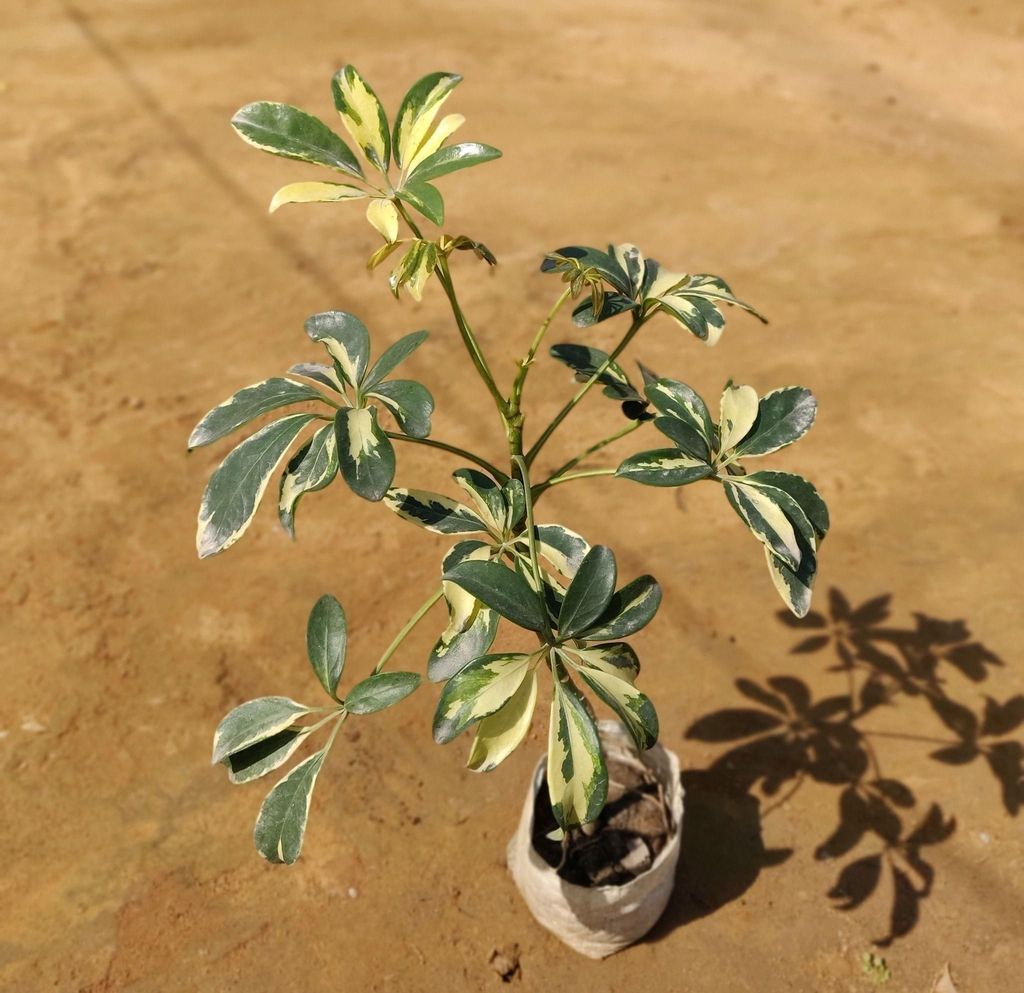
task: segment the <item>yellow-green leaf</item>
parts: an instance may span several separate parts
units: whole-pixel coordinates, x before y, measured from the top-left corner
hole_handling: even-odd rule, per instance
[[[518,747],[530,729],[536,704],[538,680],[535,672],[531,672],[504,706],[495,713],[481,720],[466,765],[474,771],[486,772],[494,769]]]
[[[274,194],[269,207],[269,212],[273,213],[283,205],[288,204],[341,201],[364,198],[368,196],[367,192],[353,185],[322,182],[298,182],[285,185]]]
[[[399,215],[395,205],[389,198],[373,198],[367,207],[366,216],[368,221],[384,238],[386,242],[391,243],[397,241],[399,226]]]
[[[607,794],[608,777],[595,721],[583,697],[571,682],[559,680],[556,675],[550,715],[547,772],[549,796],[556,821],[564,829],[591,822],[597,818],[604,806]]]
[[[367,158],[380,172],[386,173],[390,160],[391,139],[387,119],[379,100],[374,92],[352,65],[346,65],[335,74],[332,80],[332,90],[335,106],[352,138],[359,144]]]
[[[723,392],[720,404],[720,436],[719,451],[725,452],[732,448],[745,437],[753,426],[758,414],[758,399],[756,391],[750,386],[738,386],[729,384]]]

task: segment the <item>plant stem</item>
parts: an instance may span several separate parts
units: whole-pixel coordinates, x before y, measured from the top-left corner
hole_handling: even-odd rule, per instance
[[[508,475],[483,458],[469,451],[454,445],[428,438],[417,438],[408,436],[399,432],[384,432],[390,439],[437,448],[459,456],[476,464],[491,474],[501,484],[508,480]]]
[[[608,445],[631,433],[640,427],[642,422],[638,420],[629,422],[626,427],[594,444],[550,474],[552,478],[558,477],[572,469],[587,457]],[[543,482],[540,487],[546,486]]]
[[[602,476],[614,475],[617,470],[613,467],[605,467],[568,474],[570,475],[552,477],[536,487],[536,496],[538,497],[549,488],[567,482],[578,479]]]
[[[559,412],[526,454],[527,465],[531,466],[537,455],[557,428],[629,344],[643,325],[646,318],[642,315],[635,318],[623,338],[613,351],[590,378]]]
[[[398,633],[383,654],[374,669],[372,674],[377,675],[394,654],[404,640],[429,611],[441,598],[443,590],[440,586],[416,611]]]
[[[552,643],[554,639],[547,619],[548,615],[546,601],[544,595],[543,577],[540,569],[533,510],[533,501],[527,465],[524,456],[520,453],[513,452],[512,457],[512,462],[519,472],[524,489],[526,511],[527,533],[531,567],[547,630],[548,643]]]
[[[567,301],[571,298],[571,288],[567,287],[555,303],[540,326],[533,340],[526,356],[519,364],[519,370],[513,384],[509,405],[511,414],[518,413],[521,407],[521,399],[524,386],[529,370],[535,359],[536,354],[544,337],[554,318]]]

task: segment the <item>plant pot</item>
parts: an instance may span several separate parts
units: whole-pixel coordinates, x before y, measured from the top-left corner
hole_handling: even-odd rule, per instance
[[[651,771],[662,787],[669,818],[669,829],[666,843],[647,870],[622,885],[580,886],[564,879],[540,856],[533,843],[535,808],[538,791],[545,787],[545,758],[538,763],[522,811],[518,828],[507,848],[507,864],[515,883],[535,919],[562,941],[581,954],[597,959],[606,957],[641,939],[654,925],[667,906],[674,884],[679,851],[683,805],[683,792],[677,755],[658,744],[643,754],[637,752],[627,732],[616,721],[600,721],[599,731],[606,759],[639,760]]]

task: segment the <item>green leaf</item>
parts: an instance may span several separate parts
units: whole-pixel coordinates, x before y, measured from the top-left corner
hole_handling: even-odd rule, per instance
[[[335,434],[332,424],[327,424],[316,432],[289,462],[281,478],[278,505],[278,513],[282,526],[294,539],[295,533],[294,518],[298,502],[305,493],[321,490],[331,483],[337,474],[338,465]]]
[[[305,329],[311,339],[322,343],[337,364],[345,380],[349,385],[358,386],[366,370],[370,351],[369,332],[363,323],[353,314],[341,311],[329,311],[312,315],[305,321]]]
[[[313,414],[293,414],[268,424],[233,449],[211,476],[204,493],[199,511],[196,544],[199,557],[205,558],[225,550],[237,541],[248,528],[274,471],[289,447],[303,428],[313,420]]]
[[[270,862],[291,864],[298,858],[301,851],[308,816],[310,801],[316,779],[327,753],[321,750],[299,764],[274,786],[263,802],[254,830],[254,842],[259,853]]]
[[[614,711],[630,734],[638,749],[642,751],[651,748],[657,741],[659,730],[659,722],[654,706],[648,697],[634,687],[630,681],[611,674],[601,669],[580,667],[576,670],[592,691]]]
[[[424,182],[406,184],[396,193],[399,198],[410,205],[434,224],[440,227],[444,224],[445,208],[442,195],[433,185]]]
[[[555,686],[551,702],[547,770],[548,791],[553,813],[559,825],[565,830],[597,819],[607,798],[608,776],[595,721],[583,697],[567,677],[563,682],[556,675]]]
[[[345,142],[317,118],[290,105],[268,102],[254,102],[240,109],[230,122],[238,134],[249,144],[276,155],[324,166],[360,179],[364,176],[357,160]]]
[[[395,120],[393,135],[393,150],[396,163],[401,166],[411,159],[422,143],[438,111],[453,89],[462,81],[462,77],[456,73],[435,72],[421,78],[409,90],[404,97]]]
[[[616,470],[615,476],[629,479],[647,485],[664,487],[685,485],[708,477],[714,473],[712,467],[702,460],[687,454],[677,448],[652,450],[638,453],[625,459]]]
[[[654,617],[661,603],[662,593],[660,586],[652,576],[644,575],[629,583],[614,594],[606,610],[593,627],[582,633],[588,642],[593,642],[626,637],[645,627]]]
[[[540,268],[542,272],[570,273],[589,268],[593,268],[614,288],[628,297],[631,296],[631,284],[628,276],[619,263],[617,259],[605,252],[594,248],[583,246],[566,246],[548,254],[542,262]]]
[[[756,391],[748,385],[734,385],[730,382],[725,388],[722,394],[720,404],[719,437],[719,451],[724,452],[729,451],[748,435],[758,416],[758,399]]]
[[[639,296],[646,271],[645,260],[639,248],[631,243],[624,243],[619,245],[609,245],[609,253],[617,262],[629,280],[630,288],[630,294],[634,299]]]
[[[564,343],[553,345],[550,349],[551,356],[573,369],[579,382],[587,382],[598,372],[609,358],[608,353],[599,349],[577,344]],[[642,396],[632,384],[619,364],[612,361],[598,377],[597,382],[603,386],[603,394],[619,401],[634,400],[642,400]]]
[[[206,445],[216,441],[263,414],[290,404],[323,399],[323,395],[311,387],[283,378],[275,377],[242,389],[206,414],[192,431],[188,444],[190,450]]]
[[[536,703],[538,682],[535,672],[530,672],[504,706],[478,723],[476,734],[467,762],[467,767],[478,772],[492,771],[522,743],[531,726]]]
[[[580,566],[592,546],[578,534],[561,525],[538,525],[535,529],[540,554],[560,573],[570,579],[575,576]]]
[[[431,415],[434,409],[434,399],[426,387],[414,380],[392,380],[380,384],[367,394],[380,400],[395,418],[402,433],[414,438],[424,438],[430,435],[431,428]]]
[[[320,683],[331,697],[337,700],[337,687],[344,668],[347,644],[347,623],[343,608],[339,601],[329,594],[325,594],[314,605],[308,619],[306,641],[309,661]]]
[[[543,630],[547,624],[547,619],[536,594],[518,574],[498,562],[482,561],[463,561],[445,572],[444,579],[456,584],[515,624],[531,630]]]
[[[656,409],[662,414],[682,421],[698,433],[709,449],[714,447],[716,435],[711,415],[703,399],[688,385],[671,379],[659,379],[652,383],[648,383],[645,389],[646,395]]]
[[[408,334],[387,348],[366,374],[361,385],[364,392],[370,391],[380,383],[402,362],[406,359],[430,336],[428,331],[422,330]]]
[[[401,289],[405,287],[416,302],[421,300],[423,288],[436,267],[438,255],[437,247],[434,243],[416,238],[389,277],[389,284],[393,293],[397,298]]]
[[[604,295],[599,311],[595,315],[593,296],[589,297],[575,307],[572,312],[572,323],[578,328],[588,328],[620,314],[634,309],[635,305],[634,301],[624,294],[611,292]]]
[[[558,617],[559,638],[571,639],[580,631],[585,629],[601,615],[607,607],[615,591],[616,573],[615,556],[609,547],[597,545],[588,552],[567,589]]]
[[[816,418],[817,403],[812,393],[803,387],[785,387],[771,392],[760,399],[756,421],[752,429],[737,448],[737,454],[744,458],[765,455],[776,451],[796,441],[807,433]]]
[[[409,180],[415,184],[427,182],[454,171],[486,162],[500,157],[502,153],[497,149],[480,143],[466,142],[442,148],[425,158],[409,176]]]
[[[428,659],[427,676],[433,682],[442,682],[452,677],[472,660],[488,653],[494,642],[499,624],[499,614],[475,599],[469,622],[451,634],[446,633],[437,641]]]
[[[390,162],[391,142],[389,125],[381,103],[374,92],[352,65],[345,65],[332,77],[332,93],[335,106],[352,138],[359,144],[367,158],[382,174],[386,174]]]
[[[506,704],[519,688],[530,672],[531,655],[517,653],[488,655],[473,660],[445,684],[438,702],[433,723],[433,737],[438,744],[451,742],[471,724],[493,714]]]
[[[798,543],[801,553],[800,567],[795,570],[765,547],[765,555],[769,571],[776,590],[792,613],[799,618],[806,616],[810,609],[813,586],[817,569],[816,554],[804,542],[802,536],[798,535]]]
[[[269,696],[249,701],[235,708],[225,716],[216,729],[214,736],[211,764],[215,765],[234,753],[239,752],[288,728],[301,716],[310,712],[309,708],[287,697]]]
[[[229,781],[234,784],[243,784],[258,779],[283,765],[294,753],[302,742],[307,732],[301,729],[288,728],[247,748],[241,750],[226,757],[223,762],[228,768]]]
[[[441,534],[474,533],[487,531],[486,524],[471,508],[453,499],[429,491],[391,488],[384,498],[385,505],[401,517],[431,532]]]
[[[382,672],[370,676],[354,686],[344,699],[345,709],[350,713],[360,715],[374,713],[395,705],[414,691],[420,683],[420,675],[410,672]]]
[[[786,492],[797,502],[814,529],[818,540],[823,539],[829,530],[830,522],[827,506],[813,485],[809,481],[798,475],[786,472],[763,470],[740,478],[749,485],[767,485]]]
[[[746,486],[736,482],[742,476],[723,480],[727,498],[733,508],[754,535],[761,542],[792,569],[797,570],[802,560],[793,524],[780,505],[764,487]]]
[[[640,670],[639,660],[631,646],[624,642],[615,642],[606,644],[588,645],[585,649],[573,648],[572,653],[577,657],[580,664],[596,669],[631,683],[635,682]],[[563,648],[561,654],[566,654]]]
[[[512,478],[502,485],[502,491],[508,511],[508,526],[510,530],[522,526],[526,514],[525,493],[522,481]]]
[[[710,453],[702,435],[690,423],[671,416],[659,416],[654,419],[654,426],[673,441],[683,453],[705,464],[710,461]]]
[[[338,394],[344,395],[345,389],[342,379],[332,367],[318,363],[296,363],[289,368],[288,372],[317,382]]]
[[[494,480],[475,469],[469,468],[461,468],[452,473],[456,483],[470,498],[478,515],[486,524],[489,531],[496,537],[500,538],[506,528],[507,507],[501,487]]]
[[[342,475],[352,490],[358,495],[370,501],[379,501],[384,497],[393,482],[395,471],[395,458],[393,446],[377,422],[376,409],[372,408],[349,408],[338,410],[335,419],[335,426],[339,464]]]
[[[725,319],[720,309],[723,304],[739,306],[767,324],[766,319],[755,310],[735,297],[725,282],[718,277],[706,274],[686,275],[660,270],[651,284],[645,279],[646,302],[654,302],[662,310],[683,324],[690,332],[710,345],[717,343],[725,324]]]

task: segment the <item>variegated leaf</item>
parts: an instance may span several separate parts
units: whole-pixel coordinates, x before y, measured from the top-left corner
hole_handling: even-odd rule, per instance
[[[488,529],[485,522],[469,507],[453,499],[428,491],[392,487],[384,497],[384,503],[400,517],[434,533],[447,534],[484,532]]]
[[[369,161],[382,173],[386,174],[390,161],[391,141],[389,125],[381,103],[374,92],[352,65],[345,65],[332,77],[332,90],[335,106],[348,132],[361,148]]]
[[[577,327],[586,329],[620,314],[632,310],[636,306],[634,301],[624,294],[612,292],[604,293],[599,310],[595,313],[593,296],[588,297],[575,307],[572,312],[572,323]]]
[[[269,212],[273,213],[283,205],[307,203],[338,202],[366,198],[369,194],[364,190],[353,185],[322,182],[298,182],[285,185],[275,193],[270,203]]]
[[[254,102],[240,109],[233,117],[231,123],[235,130],[247,143],[276,155],[324,166],[360,179],[364,178],[358,161],[344,141],[316,117],[289,105],[269,102]]]
[[[535,670],[529,673],[506,704],[495,713],[482,719],[478,725],[475,738],[466,765],[474,771],[485,772],[493,770],[519,746],[531,727],[536,703],[538,682]]]
[[[644,575],[627,584],[614,594],[605,612],[591,628],[582,634],[589,643],[626,637],[638,631],[652,621],[660,605],[662,597],[661,587],[651,575]]]
[[[417,184],[430,181],[454,171],[484,163],[500,157],[502,153],[496,148],[478,142],[466,142],[442,148],[420,161],[414,170],[409,173],[409,180]]]
[[[646,385],[645,392],[652,405],[662,414],[682,421],[695,430],[701,437],[709,449],[715,445],[715,430],[710,413],[703,399],[689,386],[678,381],[662,378]]]
[[[812,591],[817,568],[817,560],[813,551],[805,546],[802,550],[800,567],[795,570],[765,547],[765,555],[769,571],[775,588],[793,614],[802,619],[810,610]]]
[[[426,137],[410,160],[406,163],[405,170],[412,176],[421,164],[441,149],[445,142],[466,120],[462,114],[450,114],[441,119],[432,132]]]
[[[434,408],[434,401],[429,389],[414,380],[391,380],[379,384],[366,395],[380,400],[394,417],[403,433],[414,438],[424,438],[430,435],[431,428],[431,418]]]
[[[659,730],[658,718],[653,704],[647,696],[635,688],[631,682],[601,669],[580,667],[577,671],[583,680],[617,715],[630,734],[638,749],[642,751],[651,748],[657,741]]]
[[[741,477],[747,485],[767,485],[786,492],[798,503],[814,529],[819,542],[827,534],[830,524],[829,513],[825,503],[814,486],[809,481],[798,475],[786,472],[764,470]]]
[[[314,419],[311,414],[293,414],[268,424],[233,449],[211,476],[204,493],[198,516],[196,545],[199,558],[205,558],[225,550],[235,543],[246,531],[261,500],[271,477],[287,450],[304,427]]]
[[[346,696],[344,703],[346,711],[353,714],[364,715],[378,712],[396,704],[412,693],[419,686],[421,678],[418,674],[410,672],[382,672],[373,674],[355,685]]]
[[[616,470],[615,476],[629,479],[647,485],[664,487],[685,485],[707,477],[713,473],[712,467],[702,460],[693,457],[676,448],[654,450],[638,453],[625,459]]]
[[[702,435],[688,422],[675,417],[665,416],[659,416],[654,419],[654,426],[673,441],[677,445],[681,452],[707,465],[711,457],[709,449]]]
[[[278,516],[283,527],[294,539],[295,533],[295,512],[300,499],[305,494],[323,489],[333,481],[338,472],[338,464],[335,432],[332,424],[327,424],[316,432],[307,444],[301,448],[289,462],[281,478],[278,505]]]
[[[719,451],[728,452],[747,436],[756,421],[758,414],[758,399],[756,391],[751,386],[741,385],[734,385],[730,383],[725,388],[722,394],[720,404],[719,439]]]
[[[687,275],[670,273],[662,270],[647,291],[648,298],[656,300],[659,306],[686,326],[694,335],[712,345],[716,343],[724,327],[725,319],[719,308],[724,304],[739,306],[766,324],[767,320],[752,307],[735,297],[725,282],[718,277],[706,274]]]
[[[657,304],[660,310],[674,318],[695,336],[710,346],[716,345],[724,328],[725,320],[714,304],[699,297],[673,296],[667,295],[657,298]]]
[[[270,862],[291,864],[298,858],[302,847],[312,792],[319,772],[327,753],[322,750],[300,763],[275,785],[263,802],[254,831],[254,842],[259,853]]]
[[[448,552],[442,561],[442,591],[449,608],[449,624],[441,639],[446,644],[457,634],[467,629],[481,604],[474,595],[453,582],[444,579],[445,575],[458,564],[464,561],[490,561],[493,553],[489,543],[474,539],[458,541]]]
[[[526,514],[525,493],[523,485],[520,480],[513,478],[502,485],[502,490],[507,508],[506,530],[511,532],[520,527]]]
[[[551,706],[547,766],[547,783],[552,810],[559,825],[565,829],[594,821],[603,809],[607,796],[608,776],[595,721],[583,697],[567,677],[563,682],[556,677]]]
[[[214,734],[211,764],[221,762],[230,755],[243,750],[288,728],[300,717],[310,712],[310,708],[286,697],[270,696],[251,700],[235,708],[222,719]]]
[[[341,472],[353,492],[367,500],[378,501],[382,499],[392,484],[395,472],[395,458],[393,446],[378,424],[375,408],[346,408],[338,411],[335,420],[338,459]]]
[[[312,669],[325,690],[332,698],[337,699],[337,687],[344,669],[347,647],[347,623],[343,607],[335,597],[325,593],[315,604],[308,619],[306,636],[307,652]]]
[[[548,254],[542,262],[540,268],[542,272],[569,273],[589,268],[596,270],[612,287],[628,297],[631,296],[631,282],[616,258],[606,252],[586,246],[566,246]]]
[[[744,458],[770,454],[796,441],[807,433],[816,418],[817,403],[812,393],[805,388],[793,386],[774,390],[759,400],[757,418],[752,430],[738,447],[737,454]]]
[[[538,544],[538,551],[557,572],[569,579],[573,578],[591,547],[584,537],[561,525],[539,525],[535,528]],[[519,540],[524,542],[528,539],[524,536]]]
[[[275,377],[244,388],[206,414],[192,431],[188,443],[190,450],[209,444],[222,438],[249,422],[265,413],[288,405],[315,400],[323,400],[322,394],[310,386],[280,377]]]
[[[305,321],[305,329],[310,338],[323,344],[339,368],[348,385],[358,386],[366,370],[370,349],[369,332],[363,323],[353,314],[341,311],[329,311],[312,315]]]
[[[302,743],[308,732],[302,729],[288,728],[257,743],[228,756],[222,762],[228,769],[229,781],[234,784],[244,784],[255,780],[275,770],[287,762]]]
[[[444,224],[445,214],[445,208],[442,195],[435,187],[428,183],[407,183],[396,193],[399,198],[410,205],[434,224],[440,226]]]
[[[376,361],[366,374],[361,384],[364,391],[371,390],[384,380],[395,368],[409,357],[429,336],[429,331],[421,330],[406,335],[390,346],[385,351]]]
[[[606,609],[615,590],[616,574],[615,556],[609,547],[597,545],[588,552],[568,587],[561,605],[557,623],[560,639],[571,639],[591,625]]]
[[[449,628],[436,643],[428,659],[427,676],[433,682],[442,682],[452,677],[472,660],[488,653],[493,645],[499,625],[499,615],[454,584],[446,583],[446,587],[455,591],[472,604],[468,620],[459,620],[456,625],[454,608],[450,606],[452,618]],[[451,630],[453,626],[457,626],[457,630]]]
[[[774,554],[793,569],[797,569],[801,561],[801,555],[793,525],[778,503],[765,492],[765,488],[741,485],[737,480],[743,477],[734,477],[723,481],[727,497],[732,507],[754,535]]]
[[[489,655],[473,660],[444,685],[436,710],[433,725],[434,740],[442,744],[452,741],[471,724],[497,712],[514,695],[529,673],[532,659],[530,655],[515,653]]]
[[[577,344],[567,343],[550,346],[550,353],[552,357],[573,369],[579,382],[587,382],[602,369],[596,381],[603,386],[603,394],[619,401],[641,400],[642,396],[629,380],[628,376],[615,361],[608,364],[609,354],[599,349]]]
[[[462,77],[454,73],[436,72],[421,79],[411,87],[404,97],[395,120],[393,136],[393,152],[397,164],[404,167],[424,141],[438,111],[453,89],[462,81]]]
[[[630,284],[630,296],[636,298],[640,293],[646,269],[644,258],[639,248],[632,244],[627,243],[616,246],[609,246],[609,252],[616,260],[621,268],[625,272]]]
[[[631,683],[635,682],[640,670],[639,660],[631,646],[623,641],[603,644],[591,644],[584,648],[573,648],[572,653],[577,657],[580,664],[596,669]]]
[[[514,623],[530,630],[542,631],[548,623],[546,614],[537,595],[520,575],[503,564],[491,561],[463,561],[447,571],[444,577],[446,581],[453,582]]]
[[[367,221],[384,238],[387,243],[393,243],[398,239],[399,225],[399,214],[395,205],[389,198],[378,197],[371,199],[367,207],[366,214]]]
[[[296,363],[289,368],[288,372],[314,381],[341,395],[345,394],[345,386],[335,369],[324,364],[316,363]]]
[[[404,286],[413,298],[420,302],[425,284],[434,270],[437,260],[437,247],[433,242],[415,239],[389,278],[389,285],[396,298]]]
[[[504,497],[500,487],[496,482],[476,469],[468,468],[460,468],[452,474],[457,485],[469,496],[479,518],[484,521],[491,534],[500,539],[503,534],[506,521],[507,509]]]

